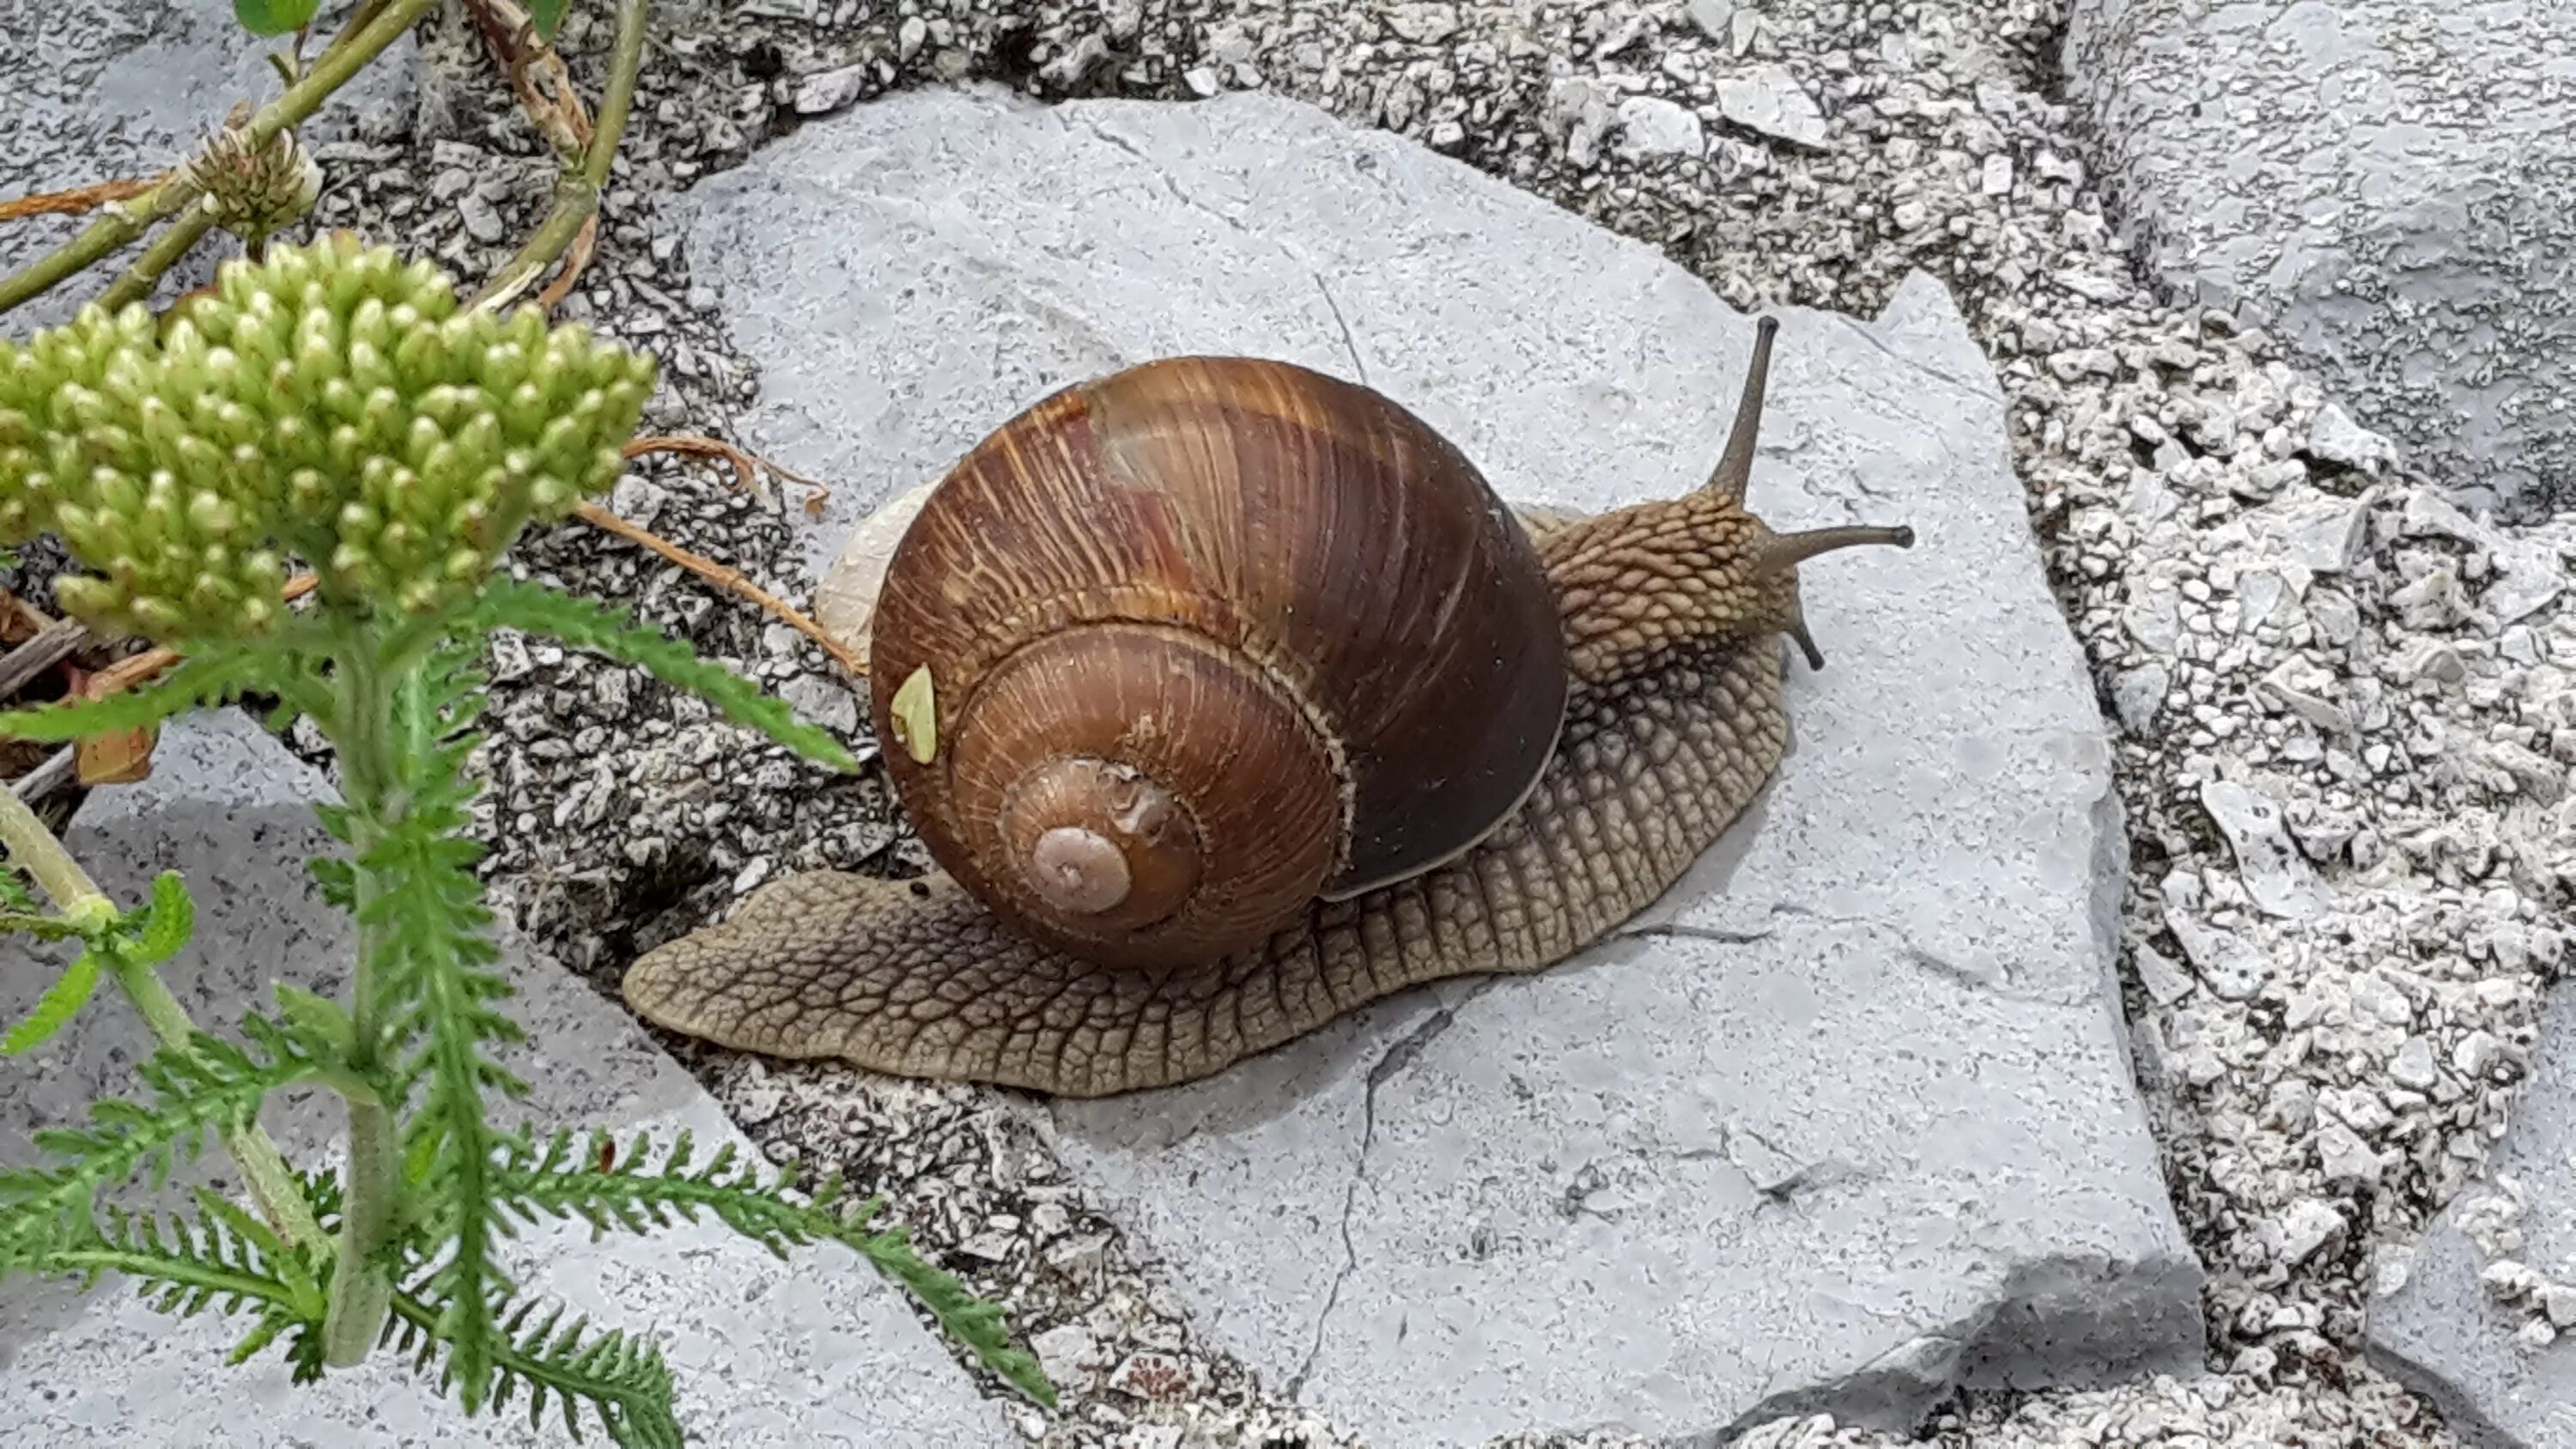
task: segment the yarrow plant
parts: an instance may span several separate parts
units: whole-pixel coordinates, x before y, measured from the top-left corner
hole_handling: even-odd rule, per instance
[[[527,1094],[505,1059],[524,1031],[512,1018],[467,830],[486,638],[502,627],[546,635],[639,665],[813,761],[854,768],[842,747],[745,681],[599,605],[508,577],[498,565],[518,538],[613,484],[656,374],[653,360],[523,308],[506,316],[461,305],[442,272],[342,234],[225,263],[214,286],[168,313],[95,307],[21,345],[0,342],[0,546],[54,533],[86,572],[56,582],[59,604],[103,635],[137,634],[185,656],[161,681],[126,695],[0,714],[0,736],[60,741],[151,724],[193,708],[256,699],[310,720],[333,745],[338,799],[315,808],[347,852],[312,862],[324,897],[354,916],[356,953],[344,998],[280,983],[274,1012],[246,1014],[234,1039],[198,1030],[153,973],[193,932],[189,893],[174,875],[132,910],[108,902],[16,799],[0,790],[0,840],[55,903],[49,914],[14,880],[0,894],[0,926],[80,948],[1,1052],[20,1053],[71,1025],[103,980],[114,980],[162,1042],[140,1069],[142,1099],[98,1102],[87,1124],[41,1132],[42,1166],[0,1170],[0,1274],[126,1275],[173,1313],[217,1307],[247,1320],[234,1362],[279,1345],[302,1383],[391,1347],[408,1351],[473,1413],[527,1391],[532,1416],[553,1399],[577,1438],[585,1407],[621,1445],[680,1444],[670,1371],[648,1339],[570,1322],[522,1297],[497,1255],[516,1224],[543,1215],[634,1231],[709,1214],[775,1252],[827,1239],[848,1245],[916,1295],[937,1321],[1022,1393],[1054,1402],[1033,1358],[1011,1345],[999,1315],[842,1197],[837,1184],[737,1164],[729,1147],[700,1162],[685,1134],[665,1145],[499,1126],[495,1101]],[[264,1102],[295,1091],[329,1091],[345,1103],[347,1161],[341,1174],[289,1168],[256,1123]],[[158,1184],[214,1131],[242,1169],[248,1205],[199,1190],[194,1212],[167,1218],[103,1200],[140,1177]]]

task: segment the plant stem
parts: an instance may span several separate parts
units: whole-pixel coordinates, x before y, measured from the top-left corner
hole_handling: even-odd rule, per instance
[[[386,0],[362,0],[345,23],[342,29],[316,58],[317,64],[343,49],[365,30],[384,9]]]
[[[5,844],[10,857],[33,877],[66,919],[82,924],[107,919],[116,908],[37,816],[13,791],[0,790],[0,832],[0,844]]]
[[[577,167],[569,168],[558,180],[551,209],[517,254],[496,273],[469,305],[488,311],[505,305],[562,256],[584,224],[596,213],[630,110],[639,78],[650,7],[649,0],[620,0],[609,74],[594,123],[592,136]]]
[[[393,723],[395,682],[386,672],[382,641],[363,629],[352,631],[337,660],[340,678],[331,734],[350,826],[358,948],[352,977],[350,1067],[364,1078],[380,1063],[386,1028],[378,969],[390,943],[373,907],[384,891],[383,875],[366,862],[404,808]],[[363,1361],[379,1338],[392,1304],[394,1285],[381,1257],[394,1228],[400,1180],[400,1135],[384,1105],[350,1097],[347,1177],[341,1235],[323,1336],[325,1362],[343,1368]]]
[[[130,303],[147,300],[165,273],[199,242],[214,223],[214,213],[202,198],[179,215],[127,270],[120,274],[99,298],[100,305],[112,313]]]
[[[133,241],[155,223],[196,202],[201,193],[181,168],[133,203],[110,203],[99,219],[52,252],[0,282],[0,314],[13,309]],[[392,0],[370,20],[365,30],[343,36],[292,86],[251,118],[243,134],[248,147],[255,151],[281,131],[301,122],[441,0]]]
[[[363,1361],[379,1339],[395,1291],[391,1275],[378,1256],[391,1236],[399,1177],[399,1137],[385,1108],[348,1097],[349,1167],[339,1250],[324,1325],[324,1358],[332,1367],[350,1367]]]
[[[67,920],[95,920],[114,912],[115,906],[40,819],[11,791],[0,789],[0,845],[35,878]],[[290,1242],[318,1246],[325,1238],[277,1146],[255,1121],[239,1131],[224,1132],[224,1141],[253,1199],[267,1221]],[[112,954],[108,958],[118,986],[163,1047],[187,1051],[197,1031],[185,1009],[153,969]]]

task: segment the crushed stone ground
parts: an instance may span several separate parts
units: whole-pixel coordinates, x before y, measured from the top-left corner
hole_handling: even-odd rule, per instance
[[[726,434],[757,384],[681,255],[671,198],[809,116],[913,85],[996,78],[1038,96],[1190,97],[1260,85],[1402,133],[1666,251],[1740,309],[1788,303],[1870,314],[1918,266],[1947,282],[2002,375],[2033,522],[2116,729],[2134,859],[2122,977],[2143,1083],[2181,1216],[2210,1265],[2211,1382],[1960,1399],[1925,1429],[1936,1445],[2453,1445],[2454,1439],[2358,1356],[2361,1307],[2506,1119],[2576,882],[2576,612],[2545,583],[2576,555],[2576,519],[2507,534],[2448,510],[2256,333],[2151,298],[2120,247],[2053,68],[2063,6],[2031,0],[1343,5],[1336,0],[1143,0],[1005,5],[965,0],[755,0],[664,5],[592,269],[561,313],[658,351],[670,380],[647,428]],[[1344,1449],[1355,1442],[1198,1344],[1164,1285],[1190,1265],[1140,1262],[1049,1152],[1043,1115],[999,1095],[737,1060],[677,1047],[764,1147],[839,1168],[1031,1335],[1066,1395],[1057,1413],[1017,1410],[1029,1440],[1062,1449]],[[523,928],[610,993],[625,963],[773,875],[820,866],[899,872],[923,866],[877,778],[835,779],[760,744],[632,670],[505,638],[483,830],[493,875]],[[470,37],[450,18],[423,31],[427,84],[415,115],[384,108],[320,155],[330,179],[318,219],[400,239],[471,277],[495,267],[544,208],[553,163]],[[530,543],[519,566],[557,585],[620,601],[861,743],[858,714],[810,642],[631,547],[576,525]],[[798,483],[755,497],[706,464],[653,458],[618,488],[616,510],[794,600],[811,591],[792,544]],[[575,6],[562,48],[594,95],[606,44],[605,6]],[[1816,1421],[1775,1424],[1743,1442],[1771,1449],[1892,1443]],[[1509,1449],[1606,1449],[1632,1440],[1507,1440]]]

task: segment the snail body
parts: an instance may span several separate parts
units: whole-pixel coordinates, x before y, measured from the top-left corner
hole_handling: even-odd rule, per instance
[[[1860,544],[1911,545],[1909,528],[1851,527],[1776,535],[1743,509],[1776,322],[1763,318],[1729,442],[1708,482],[1689,493],[1592,516],[1513,511],[1431,427],[1376,391],[1283,363],[1243,358],[1170,358],[1055,392],[996,429],[928,491],[885,562],[869,627],[871,713],[896,790],[938,869],[911,883],[823,871],[763,886],[728,919],[654,950],[628,969],[624,994],[649,1021],[739,1049],[1088,1096],[1196,1079],[1410,985],[1457,974],[1540,970],[1596,940],[1657,897],[1751,802],[1784,750],[1780,638],[1823,664],[1802,620],[1796,566],[1817,553]]]

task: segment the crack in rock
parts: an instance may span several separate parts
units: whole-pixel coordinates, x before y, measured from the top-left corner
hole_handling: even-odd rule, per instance
[[[1386,1049],[1367,1074],[1363,1100],[1363,1132],[1343,1204],[1339,1226],[1343,1257],[1317,1318],[1309,1348],[1287,1387],[1286,1395],[1293,1400],[1301,1394],[1321,1350],[1326,1330],[1345,1284],[1356,1267],[1356,1250],[1351,1227],[1359,1193],[1368,1180],[1370,1153],[1376,1133],[1379,1088],[1411,1066],[1427,1046],[1451,1027],[1458,1013],[1493,987],[1496,979],[1488,977],[1471,985],[1453,1005],[1438,1009]]]
[[[1339,305],[1321,270],[1307,263],[1317,288],[1339,331],[1345,349],[1357,374],[1357,380],[1366,386],[1370,381],[1367,365],[1361,353],[1351,326]],[[1282,249],[1295,256],[1294,250],[1283,245]]]
[[[1092,137],[1127,154],[1154,176],[1164,190],[1185,208],[1216,219],[1238,234],[1274,247],[1284,258],[1310,275],[1331,317],[1360,383],[1370,385],[1369,370],[1354,332],[1319,266],[1284,241],[1260,235],[1239,219],[1191,195],[1166,168],[1159,165],[1132,142],[1109,131],[1099,118],[1085,117],[1078,122]]]
[[[1953,960],[1922,944],[1910,931],[1871,917],[1833,914],[1777,900],[1768,907],[1772,917],[1791,916],[1824,925],[1857,928],[1894,937],[1905,960],[1930,974],[1965,988],[2015,1002],[2051,1008],[2088,1009],[2095,1003],[2013,988],[2011,968],[2002,965],[1991,975]],[[1731,944],[1748,944],[1768,939],[1774,932],[1772,926],[1712,926],[1666,920],[1623,927],[1615,934],[1627,938],[1663,937],[1702,940]]]

